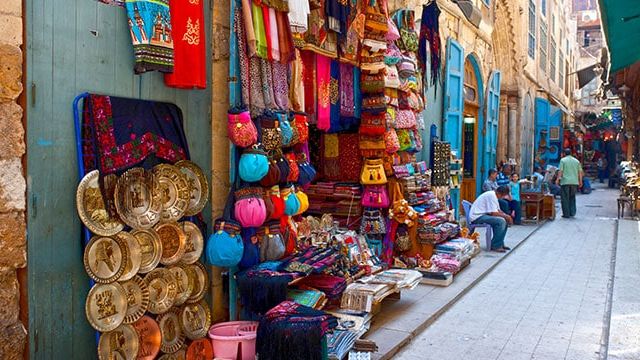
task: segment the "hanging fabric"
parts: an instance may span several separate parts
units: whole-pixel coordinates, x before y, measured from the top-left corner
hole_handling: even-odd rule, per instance
[[[423,5],[419,42],[419,61],[425,84],[427,83],[426,78],[427,52],[430,56],[429,62],[430,68],[430,82],[432,86],[436,86],[440,75],[441,61],[441,46],[439,28],[439,20],[440,10],[436,1],[432,1],[427,5]]]
[[[170,4],[171,24],[175,36],[174,47],[174,66],[173,73],[169,74],[165,74],[165,84],[172,87],[189,89],[192,88],[206,89],[206,54],[205,23],[203,9],[203,1],[177,0],[172,0]]]
[[[129,25],[135,56],[135,60],[134,73],[139,74],[149,71],[158,71],[168,73],[172,72],[174,67],[174,60],[173,41],[171,23],[171,19],[168,0],[127,0],[125,4],[127,12]]]

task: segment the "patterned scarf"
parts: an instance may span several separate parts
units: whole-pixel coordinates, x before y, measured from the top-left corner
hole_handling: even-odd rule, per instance
[[[441,65],[441,46],[439,30],[439,20],[440,10],[437,5],[437,1],[433,1],[427,5],[423,5],[423,9],[419,40],[419,57],[421,70],[426,80],[427,51],[430,55],[429,64],[430,62],[431,85],[436,86],[439,78]],[[427,50],[427,46],[430,48]],[[425,84],[427,83],[425,79]]]

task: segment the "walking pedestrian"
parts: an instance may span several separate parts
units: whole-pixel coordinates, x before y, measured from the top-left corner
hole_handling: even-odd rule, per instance
[[[471,206],[469,218],[473,224],[488,224],[492,227],[493,233],[493,237],[491,243],[491,250],[503,253],[511,248],[504,246],[504,240],[507,230],[507,225],[513,223],[511,216],[503,212],[500,208],[498,200],[510,196],[510,190],[508,186],[501,186],[494,190],[486,191],[477,198]]]
[[[576,200],[575,198],[578,187],[583,185],[583,170],[579,161],[571,155],[571,149],[568,148],[564,150],[565,156],[560,161],[560,163],[556,183],[561,186],[561,194],[562,218],[568,218],[576,216]]]
[[[604,179],[607,178],[608,163],[606,158],[603,153],[598,159],[597,164],[598,172],[598,176],[600,183],[604,183]]]

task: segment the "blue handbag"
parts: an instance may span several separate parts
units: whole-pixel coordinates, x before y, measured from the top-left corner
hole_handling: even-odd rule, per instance
[[[222,218],[217,219],[214,226],[214,231],[208,239],[206,246],[205,253],[207,262],[213,266],[226,267],[232,267],[237,265],[242,258],[244,251],[244,245],[240,235],[241,227],[239,223],[232,218],[232,213],[231,209],[234,203],[234,189],[231,189]]]
[[[293,142],[294,135],[293,130],[289,121],[286,114],[282,114],[278,113],[277,116],[278,118],[281,137],[281,142],[283,147],[288,147],[294,145]]]
[[[247,182],[257,182],[266,176],[269,170],[269,161],[266,153],[257,146],[253,146],[245,151],[240,158],[238,166],[238,172],[241,179]]]

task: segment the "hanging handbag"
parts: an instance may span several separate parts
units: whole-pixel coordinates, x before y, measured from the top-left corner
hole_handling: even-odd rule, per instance
[[[274,118],[269,117],[265,115],[260,121],[261,141],[262,144],[267,151],[270,151],[280,149],[282,146],[282,138],[280,132],[281,132],[278,121]]]
[[[294,145],[294,135],[292,127],[288,119],[287,118],[287,114],[277,113],[278,120],[279,118],[278,123],[280,131],[282,147],[288,147]]]
[[[414,14],[413,10],[403,9],[398,11],[392,16],[394,21],[398,26],[400,33],[400,41],[397,43],[402,50],[410,52],[416,52],[418,49],[418,35],[415,30],[414,25]]]
[[[386,234],[386,222],[383,216],[381,211],[378,209],[365,209],[363,212],[361,224],[360,229],[360,234],[367,235],[382,235]]]
[[[302,144],[308,142],[309,135],[308,122],[306,114],[298,113],[293,113],[292,125],[296,128],[298,136],[298,143]]]
[[[366,185],[364,189],[361,202],[364,207],[375,208],[388,208],[390,203],[388,193],[385,185]]]
[[[308,161],[304,152],[297,154],[297,159],[299,171],[298,184],[304,186],[311,183],[315,178],[317,173],[315,169]]]
[[[386,147],[386,152],[391,154],[397,152],[400,148],[399,140],[396,132],[395,129],[391,128],[386,130],[384,138]]]
[[[367,159],[364,163],[361,174],[360,180],[362,185],[382,185],[387,183],[387,179],[385,173],[382,159]]]
[[[260,262],[269,261],[275,261],[281,259],[285,253],[285,244],[282,237],[280,227],[280,221],[272,221],[259,228],[256,233],[257,236],[260,242]]]
[[[422,151],[423,147],[422,140],[422,136],[419,130],[418,130],[414,128],[411,131],[413,135],[413,138],[415,146],[415,152],[419,152]]]
[[[234,202],[234,192],[232,188],[229,193],[223,214],[223,216],[215,221],[214,232],[210,235],[206,245],[205,253],[207,262],[211,265],[222,267],[232,267],[237,265],[243,257],[244,247],[243,241],[240,235],[241,225],[232,218],[232,210]]]
[[[386,65],[386,68],[384,76],[384,87],[397,89],[400,85],[400,81],[398,71],[396,65]]]
[[[269,159],[269,165],[267,174],[260,180],[260,185],[264,187],[271,187],[278,184],[280,181],[280,170],[277,164],[277,161],[273,159]]]
[[[295,195],[297,198],[299,202],[300,206],[298,210],[294,215],[300,215],[305,212],[309,209],[309,200],[307,194],[303,192],[300,188],[296,188]]]
[[[298,213],[300,209],[301,204],[298,198],[295,194],[293,187],[289,187],[287,188],[281,189],[281,195],[284,202],[285,206],[284,214],[288,216],[292,216]]]
[[[383,135],[386,130],[386,119],[385,112],[378,113],[362,113],[361,117],[361,121],[359,129],[359,134],[374,136],[379,135]]]
[[[396,129],[405,129],[414,128],[416,125],[416,117],[414,112],[410,110],[398,110],[396,113],[396,117],[394,125]]]
[[[399,145],[400,146],[399,151],[404,152],[402,151],[407,151],[412,148],[411,137],[408,129],[397,129],[396,132],[398,137]]]
[[[395,238],[394,247],[398,252],[402,252],[410,250],[412,246],[411,238],[410,237],[408,228],[406,224],[399,224],[395,234]]]
[[[230,141],[234,144],[240,147],[248,147],[254,145],[257,141],[258,135],[256,127],[251,119],[249,111],[245,110],[230,109],[228,113],[228,117],[227,130]]]
[[[287,178],[287,182],[292,182],[294,183],[298,181],[300,172],[296,156],[293,152],[285,153],[284,157],[288,163],[289,167],[289,173]]]
[[[377,3],[374,1],[365,6],[365,30],[376,33],[375,32],[379,33],[386,34],[388,30],[387,19],[386,17],[380,10]]]
[[[285,205],[284,201],[281,196],[279,187],[276,185],[266,190],[266,194],[270,199],[271,203],[273,207],[273,210],[269,218],[269,219],[276,220],[280,219],[284,215]]]
[[[396,108],[390,106],[386,108],[386,115],[385,113],[386,118],[386,122],[388,127],[392,127],[395,128],[395,124],[397,111]]]
[[[288,161],[284,157],[280,150],[278,150],[273,152],[272,158],[273,158],[275,163],[279,170],[280,175],[279,184],[283,184],[287,183],[287,180],[289,176],[290,171],[290,167]]]
[[[391,184],[393,203],[389,211],[389,218],[401,224],[405,224],[409,227],[414,226],[416,221],[418,217],[418,213],[414,210],[404,198],[399,185],[396,181],[392,184]]]
[[[235,191],[235,206],[234,213],[235,217],[243,227],[257,227],[263,224],[267,216],[266,209],[262,194],[264,189],[257,187],[249,187],[241,189]]]
[[[363,94],[362,103],[362,112],[381,112],[385,111],[387,107],[386,104],[386,98],[383,91],[382,93],[370,94]]]
[[[268,174],[269,170],[269,161],[266,153],[258,146],[254,145],[253,147],[245,149],[245,150],[241,156],[238,165],[238,172],[241,179],[247,182],[258,182]]]

